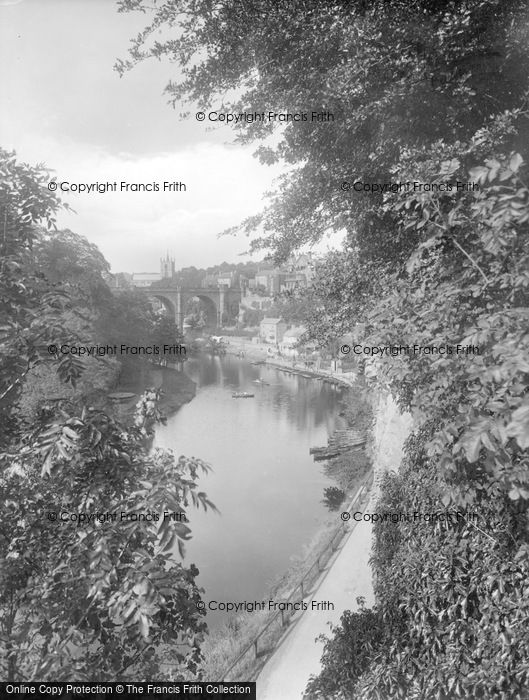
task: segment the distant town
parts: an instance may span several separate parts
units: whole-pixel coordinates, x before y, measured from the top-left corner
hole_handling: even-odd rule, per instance
[[[233,264],[225,262],[214,268],[200,269],[191,267],[175,270],[175,259],[167,253],[160,261],[160,270],[156,272],[120,272],[109,276],[107,280],[111,288],[118,290],[136,288],[147,293],[155,309],[159,311],[165,308],[184,332],[195,330],[216,328],[231,329],[245,332],[249,335],[255,334],[255,342],[261,342],[276,347],[272,352],[288,357],[297,357],[301,349],[299,341],[306,331],[304,327],[278,315],[276,302],[281,295],[307,288],[314,274],[315,259],[310,252],[293,256],[281,266],[275,267],[265,261]],[[314,344],[303,344],[303,354],[316,351]]]

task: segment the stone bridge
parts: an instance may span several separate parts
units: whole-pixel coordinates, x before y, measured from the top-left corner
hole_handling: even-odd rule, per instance
[[[214,319],[217,327],[222,325],[223,314],[227,313],[230,317],[237,317],[241,295],[241,290],[224,285],[219,287],[201,288],[190,288],[181,286],[173,287],[152,286],[143,288],[142,291],[160,300],[173,317],[180,330],[183,330],[186,304],[190,299],[197,297],[205,304],[209,323]]]

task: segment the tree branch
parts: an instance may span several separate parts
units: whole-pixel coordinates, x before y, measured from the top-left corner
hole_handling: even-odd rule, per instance
[[[452,237],[451,240],[454,244],[467,258],[471,263],[480,273],[484,279],[487,286],[490,282],[486,275],[482,269],[477,263],[463,248],[457,241],[456,239]]]

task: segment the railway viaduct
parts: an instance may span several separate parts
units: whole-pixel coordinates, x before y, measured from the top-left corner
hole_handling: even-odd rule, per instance
[[[160,300],[173,317],[180,330],[183,330],[185,311],[188,300],[198,297],[206,306],[210,323],[214,317],[217,328],[222,325],[223,314],[226,313],[233,317],[237,315],[241,298],[241,290],[224,285],[216,287],[200,288],[190,288],[182,286],[172,287],[157,286],[143,287],[142,291]]]

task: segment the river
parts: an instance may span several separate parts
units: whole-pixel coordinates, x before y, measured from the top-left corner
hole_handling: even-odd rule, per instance
[[[310,446],[326,444],[328,435],[344,422],[338,415],[342,389],[317,380],[288,374],[232,356],[201,355],[186,362],[184,370],[197,385],[197,395],[168,419],[167,425],[157,427],[155,446],[173,449],[176,455],[200,457],[212,466],[213,472],[200,478],[200,487],[220,511],[220,515],[190,508],[188,512],[193,537],[186,545],[186,564],[194,563],[200,571],[197,582],[205,591],[204,601],[241,601],[262,600],[270,585],[291,565],[293,558],[302,555],[321,523],[329,514],[322,502],[324,487],[334,485],[324,474],[321,463],[315,463],[309,453]],[[226,619],[226,613],[208,612],[207,623],[213,628]],[[248,391],[255,394],[254,398],[232,399],[232,391]]]

